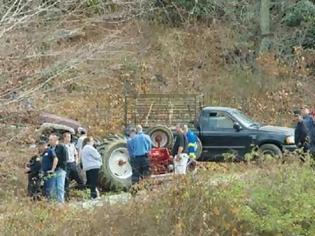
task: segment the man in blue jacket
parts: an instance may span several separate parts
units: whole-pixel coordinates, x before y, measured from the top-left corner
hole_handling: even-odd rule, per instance
[[[132,182],[133,184],[139,182],[139,180],[145,177],[150,175],[150,172],[148,155],[152,147],[152,143],[151,138],[147,135],[143,133],[143,130],[141,125],[137,125],[136,129],[137,133],[136,135],[132,129],[131,132],[130,137],[127,143],[129,155],[130,157],[130,164],[132,168]]]
[[[191,130],[190,131],[187,125],[184,125],[184,133],[186,137],[187,143],[187,153],[190,159],[196,159],[197,146],[198,138]]]

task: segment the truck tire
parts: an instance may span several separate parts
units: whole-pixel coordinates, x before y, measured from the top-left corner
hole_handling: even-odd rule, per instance
[[[129,157],[126,140],[123,136],[113,135],[103,139],[97,146],[97,149],[102,156],[103,165],[100,170],[100,174],[99,183],[104,190],[111,191],[127,190],[130,188],[131,184],[132,169],[129,163]]]
[[[281,158],[283,153],[282,152],[281,150],[277,145],[273,144],[264,144],[259,147],[259,151],[264,155],[268,155],[268,154],[272,156],[273,157],[279,157]]]
[[[147,132],[148,135],[150,136],[154,147],[158,147],[158,142],[156,141],[160,138],[161,139],[160,146],[160,147],[165,148],[171,148],[173,144],[174,139],[172,131],[167,127],[162,125],[157,125],[157,126],[150,128]]]

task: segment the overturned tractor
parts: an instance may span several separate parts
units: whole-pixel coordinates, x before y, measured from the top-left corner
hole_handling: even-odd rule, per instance
[[[135,97],[126,97],[125,108],[125,118],[126,126],[132,123],[145,125],[145,132],[152,138],[153,148],[149,154],[152,175],[159,175],[169,173],[173,171],[173,161],[169,151],[173,144],[174,140],[174,130],[176,123],[191,123],[196,115],[198,103],[196,99],[188,99],[183,96],[169,96],[142,95]],[[131,185],[132,170],[129,161],[129,157],[127,147],[127,139],[124,135],[113,134],[96,140],[96,147],[102,156],[103,161],[103,165],[100,172],[100,186],[105,190],[116,191],[128,189]],[[42,124],[38,131],[41,138],[46,138],[52,132],[59,134],[61,136],[63,132],[67,131],[72,133],[75,142],[78,139],[77,128],[82,125],[76,121],[45,113],[40,118]],[[201,141],[198,144],[198,157],[201,153]],[[164,125],[156,125],[160,123]]]

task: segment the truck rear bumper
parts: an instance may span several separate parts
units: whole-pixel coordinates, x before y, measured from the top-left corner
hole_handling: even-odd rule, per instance
[[[283,151],[287,151],[292,152],[297,149],[297,146],[295,145],[283,145]]]

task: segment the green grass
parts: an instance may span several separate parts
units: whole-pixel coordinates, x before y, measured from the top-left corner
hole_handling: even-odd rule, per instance
[[[200,170],[198,175],[175,178],[171,183],[161,185],[148,191],[137,194],[126,204],[105,205],[91,210],[82,210],[69,207],[59,208],[44,202],[40,203],[32,203],[22,198],[8,200],[0,212],[2,218],[0,228],[4,235],[38,235],[42,231],[42,235],[89,235],[93,234],[104,235],[246,235],[315,235],[315,201],[314,197],[315,191],[314,169],[308,164],[302,164],[291,157],[290,161],[286,160],[285,164],[275,161],[266,161],[258,166],[254,163],[242,164],[228,164],[225,172],[220,174],[209,169]],[[223,178],[229,175],[239,176],[239,178]]]

